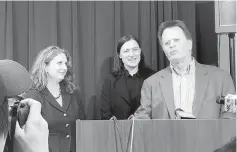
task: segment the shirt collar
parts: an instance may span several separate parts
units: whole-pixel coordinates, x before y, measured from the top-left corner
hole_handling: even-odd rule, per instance
[[[140,77],[139,69],[137,72],[138,73],[136,73],[132,76],[131,76],[126,68],[123,69],[123,70],[126,77],[132,77],[136,76]]]
[[[192,72],[195,67],[195,60],[192,56],[192,59],[188,66],[185,67],[185,73],[183,74],[180,73],[178,69],[176,69],[170,62],[170,68],[171,66],[172,73],[174,73],[180,76],[184,75],[189,74]]]

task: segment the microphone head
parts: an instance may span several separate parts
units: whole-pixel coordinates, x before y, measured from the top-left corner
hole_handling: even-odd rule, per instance
[[[216,100],[216,103],[219,104],[225,104],[225,96],[221,96],[220,98]]]
[[[223,104],[224,110],[225,112],[229,112],[236,113],[237,107],[237,95],[231,94],[229,94],[225,96],[221,96],[216,102],[216,103],[221,104]]]

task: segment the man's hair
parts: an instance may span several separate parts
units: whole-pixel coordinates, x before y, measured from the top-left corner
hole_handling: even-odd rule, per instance
[[[180,27],[183,31],[187,39],[192,40],[192,38],[191,34],[183,21],[177,20],[168,20],[170,21],[166,21],[160,24],[158,31],[157,36],[159,40],[160,45],[162,46],[162,35],[165,29],[175,27]]]
[[[72,83],[74,75],[73,76],[72,67],[72,59],[68,51],[64,49],[62,49],[56,46],[50,46],[40,51],[33,64],[32,68],[30,72],[32,81],[33,81],[33,84],[32,88],[40,91],[44,89],[46,87],[47,83],[47,73],[45,68],[53,58],[62,53],[63,53],[66,55],[67,59],[67,72],[64,78],[60,83],[61,89],[66,92],[71,93],[75,90],[75,85]]]

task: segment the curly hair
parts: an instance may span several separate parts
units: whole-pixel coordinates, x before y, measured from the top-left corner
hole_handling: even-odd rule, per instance
[[[73,81],[74,76],[72,70],[72,59],[68,51],[64,49],[62,49],[56,46],[50,46],[40,51],[36,58],[34,62],[31,71],[30,69],[31,78],[33,82],[32,89],[35,89],[39,91],[43,90],[46,87],[47,83],[47,78],[46,65],[48,65],[51,60],[58,55],[62,53],[63,53],[66,55],[67,59],[67,72],[64,78],[60,83],[60,86],[61,90],[66,92],[71,93],[75,90],[75,85],[72,83]]]

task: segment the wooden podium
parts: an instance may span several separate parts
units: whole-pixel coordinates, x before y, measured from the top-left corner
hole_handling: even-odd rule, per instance
[[[132,152],[212,152],[230,141],[232,137],[236,136],[236,119],[223,119],[221,120],[134,120],[133,148]],[[77,147],[77,152],[129,152],[131,133],[132,120],[121,120],[116,122],[112,120],[102,121],[104,120],[82,120],[84,121],[77,120],[76,124],[77,126],[77,139],[76,143]]]

